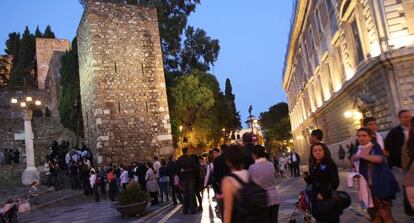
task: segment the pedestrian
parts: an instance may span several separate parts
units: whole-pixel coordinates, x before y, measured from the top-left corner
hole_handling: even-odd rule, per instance
[[[89,182],[90,190],[93,191],[94,197],[96,202],[99,202],[100,198],[99,197],[99,178],[97,178],[95,170],[92,168],[90,172]]]
[[[20,161],[20,153],[18,149],[15,149],[13,153],[13,160],[15,164],[18,164]]]
[[[210,193],[210,185],[211,187],[214,183],[214,178],[213,174],[214,170],[214,166],[212,160],[212,159],[209,155],[208,157],[208,161],[206,167],[206,175],[204,181],[204,186],[207,190],[208,196]]]
[[[194,191],[196,198],[198,202],[198,206],[196,203],[196,210],[202,210],[202,195],[201,195],[203,188],[203,184],[204,180],[201,165],[200,160],[198,156],[193,154],[191,157],[194,160],[196,164],[195,175],[195,191]]]
[[[372,140],[373,143],[377,143],[381,148],[382,149],[384,149],[384,140],[382,136],[378,131],[378,126],[375,118],[373,117],[368,117],[363,120],[363,126],[368,128],[372,130],[373,133]]]
[[[121,171],[120,180],[121,186],[123,191],[125,191],[129,181],[128,174],[128,172],[126,168],[124,167],[126,166],[121,165]]]
[[[177,203],[177,198],[182,204],[183,202],[183,200],[181,194],[179,190],[179,183],[177,179],[178,179],[179,171],[177,168],[175,157],[176,156],[172,155],[169,157],[169,161],[167,165],[168,170],[169,174],[169,183],[171,191],[171,195],[173,203],[174,207],[175,206],[179,203]]]
[[[334,206],[328,207],[322,205],[324,201],[331,199],[331,193],[338,188],[339,184],[339,178],[338,169],[335,163],[332,159],[328,147],[323,143],[319,142],[315,142],[311,147],[311,153],[312,155],[310,159],[312,160],[309,164],[309,168],[310,172],[305,174],[305,178],[306,183],[312,187],[311,204],[312,209],[311,211],[314,218],[319,222],[336,223],[340,223],[339,218],[342,213],[342,209],[337,208]],[[325,208],[329,208],[328,210]]]
[[[69,168],[71,183],[71,189],[76,190],[81,189],[80,180],[80,169],[78,164],[79,163],[72,160],[70,164]]]
[[[278,212],[280,203],[277,190],[275,169],[273,163],[269,162],[265,157],[266,155],[264,147],[260,146],[261,145],[256,145],[252,155],[255,163],[250,166],[248,171],[251,180],[261,187],[265,189],[267,193],[267,223],[278,223]]]
[[[158,195],[158,190],[159,192],[157,177],[156,172],[153,166],[153,163],[149,162],[146,163],[148,169],[145,176],[146,184],[147,191],[149,192],[150,196],[152,199],[151,203],[152,205],[156,205],[159,204]]]
[[[100,168],[99,175],[99,180],[100,184],[98,186],[100,187],[100,191],[102,195],[102,196],[105,200],[107,196],[107,190],[106,192],[107,184],[107,167],[105,166],[102,167],[104,168]]]
[[[413,167],[412,162],[414,159],[414,118],[412,118],[410,127],[409,136],[406,144],[404,145],[401,158],[402,160],[402,167],[405,172],[406,170],[406,174],[403,179],[402,184],[404,186],[405,194],[406,198],[411,206],[411,209],[414,209],[414,165]]]
[[[111,166],[113,165],[111,165],[109,169],[108,170],[106,177],[109,187],[109,195],[108,195],[112,202],[113,200],[114,202],[116,195],[116,186],[117,188],[116,181],[116,175],[114,170]]]
[[[214,182],[213,189],[216,195],[216,200],[218,205],[216,207],[218,214],[223,221],[223,215],[223,204],[221,186],[222,180],[226,175],[230,173],[230,170],[225,161],[223,152],[224,152],[228,149],[227,145],[221,145],[221,150],[217,148],[213,149],[214,162],[213,163],[214,168],[213,170]]]
[[[137,171],[136,173],[138,176],[138,182],[141,186],[141,190],[143,191],[147,191],[146,186],[146,181],[145,179],[146,173],[148,169],[144,163],[138,163]]]
[[[342,145],[339,145],[338,152],[338,159],[342,161],[346,158],[345,157],[346,153],[345,150]]]
[[[183,189],[183,214],[196,214],[195,207],[196,203],[195,198],[196,173],[197,165],[196,161],[188,155],[188,148],[184,147],[182,150],[183,155],[177,160],[177,167],[179,171],[179,176],[180,184]]]
[[[411,113],[407,110],[401,110],[398,115],[400,123],[397,127],[393,128],[388,134],[385,140],[385,149],[384,153],[388,158],[388,163],[390,167],[394,167],[401,168],[401,153],[403,145],[407,142],[408,138],[411,118]]]
[[[158,177],[158,174],[160,167],[161,169],[161,164],[159,160],[158,162],[158,158],[159,157],[155,156],[153,158],[153,167]]]
[[[222,195],[221,195],[224,205],[223,219],[224,217],[223,223],[259,222],[266,222],[267,200],[267,195],[264,189],[260,188],[262,193],[261,196],[264,196],[264,204],[257,203],[253,205],[249,205],[253,199],[250,201],[242,198],[255,198],[255,194],[247,194],[242,190],[248,185],[250,185],[249,172],[243,168],[245,161],[244,152],[238,145],[232,145],[227,149],[225,150],[224,155],[225,161],[230,169],[231,173],[223,178],[221,186]],[[247,209],[242,207],[248,206],[250,207]],[[256,208],[259,207],[259,210]]]
[[[166,199],[165,201],[166,203],[169,199],[169,189],[168,191],[170,177],[169,176],[169,170],[167,166],[166,167],[166,162],[163,158],[160,163],[161,163],[161,166],[159,170],[159,176],[160,194],[160,198],[161,202],[164,202],[164,194]]]
[[[286,158],[284,153],[283,153],[279,156],[279,160],[278,163],[279,165],[278,169],[279,167],[280,176],[284,178],[287,178],[286,173],[285,174],[286,170],[287,158]]]
[[[300,158],[299,154],[294,151],[291,151],[288,158],[290,162],[291,168],[291,176],[294,177],[299,177],[300,175]]]
[[[383,155],[383,151],[379,145],[371,142],[373,133],[371,129],[363,127],[357,131],[358,142],[359,144],[357,151],[352,157],[359,174],[361,174],[368,183],[368,190],[372,196],[373,206],[368,208],[368,212],[372,222],[380,222],[391,223],[396,222],[393,217],[391,212],[392,202],[395,199],[396,193],[400,190],[397,182],[389,167],[385,164],[385,160]]]
[[[90,178],[90,169],[88,165],[86,164],[84,159],[83,159],[80,165],[80,179],[82,183],[83,192],[85,196],[87,196],[92,195],[92,191],[89,185],[90,185],[89,176]]]

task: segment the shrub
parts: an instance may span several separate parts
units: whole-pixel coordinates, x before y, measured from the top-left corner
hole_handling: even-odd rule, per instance
[[[137,183],[130,183],[129,185],[128,183],[127,189],[123,191],[118,195],[117,199],[120,203],[122,205],[126,205],[150,200],[149,199],[148,194],[142,191],[140,187]]]

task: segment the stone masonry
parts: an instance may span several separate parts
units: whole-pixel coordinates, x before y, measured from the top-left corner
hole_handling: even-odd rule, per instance
[[[99,163],[110,163],[127,164],[133,161],[142,161],[151,159],[154,155],[161,156],[167,156],[173,152],[171,129],[165,83],[156,9],[117,3],[106,3],[96,0],[90,1],[84,12],[77,31],[78,43],[82,107],[86,144],[94,150]]]
[[[36,38],[36,51],[37,69],[38,89],[45,89],[46,81],[49,72],[51,67],[50,67],[52,60],[56,54],[63,54],[70,49],[70,40],[65,40],[46,38]],[[62,55],[59,56],[59,60]]]

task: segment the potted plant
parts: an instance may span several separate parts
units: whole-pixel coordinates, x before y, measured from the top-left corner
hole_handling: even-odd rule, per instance
[[[149,202],[149,198],[147,194],[141,190],[139,185],[136,183],[132,183],[128,184],[127,189],[123,191],[117,196],[117,200],[113,205],[121,214],[122,217],[127,216],[136,216],[139,214],[143,213],[147,207]]]

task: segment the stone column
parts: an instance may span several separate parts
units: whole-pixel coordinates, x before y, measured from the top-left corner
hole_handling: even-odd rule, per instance
[[[25,142],[26,156],[26,160],[27,166],[25,170],[22,174],[22,184],[25,185],[31,185],[33,181],[39,182],[40,180],[39,172],[35,166],[34,153],[33,139],[34,137],[33,135],[31,122],[32,118],[32,114],[33,112],[29,109],[24,109],[23,117],[24,121]]]

